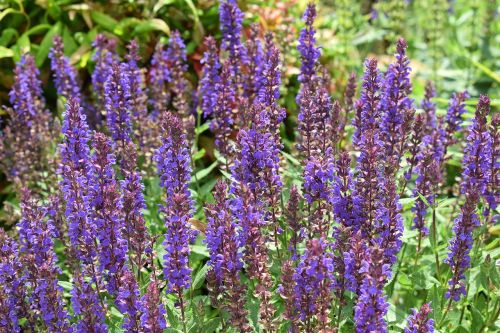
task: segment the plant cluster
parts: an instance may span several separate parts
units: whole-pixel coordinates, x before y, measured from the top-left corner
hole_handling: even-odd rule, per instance
[[[248,37],[243,39],[243,14],[235,0],[220,0],[220,39],[206,36],[201,77],[197,85],[187,78],[186,47],[179,31],[171,32],[168,45],[158,42],[150,61],[143,67],[138,41],[131,41],[124,56],[117,51],[116,41],[99,34],[93,42],[92,96],[85,95],[76,71],[65,54],[62,38],[55,35],[49,55],[54,85],[65,108],[61,121],[47,107],[34,58],[26,53],[16,65],[8,110],[9,119],[1,133],[0,166],[20,197],[21,219],[11,232],[0,229],[0,332],[323,332],[495,332],[500,309],[497,241],[494,237],[500,197],[500,157],[499,114],[490,115],[490,98],[480,95],[471,122],[466,107],[467,91],[454,93],[444,114],[436,108],[433,83],[427,83],[424,99],[418,104],[412,97],[411,67],[404,38],[396,39],[394,59],[384,72],[375,58],[366,58],[363,78],[349,75],[342,99],[332,100],[329,73],[320,62],[321,49],[316,40],[316,5],[307,5],[297,47],[301,63],[296,104],[298,108],[296,145],[285,148],[281,132],[289,111],[280,104],[284,60],[275,36],[254,24]],[[449,169],[450,151],[464,153],[458,188]],[[215,137],[213,150],[199,149],[200,134],[209,131]],[[205,168],[206,157],[212,153],[215,163]]]

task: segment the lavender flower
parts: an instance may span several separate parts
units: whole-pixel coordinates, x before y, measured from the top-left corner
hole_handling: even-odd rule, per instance
[[[387,332],[387,324],[384,318],[387,312],[388,306],[386,298],[383,294],[383,287],[390,274],[388,265],[384,263],[384,250],[378,247],[373,247],[368,252],[362,263],[360,271],[363,277],[363,281],[361,285],[357,302],[355,306],[354,313],[355,326],[358,333],[373,332]]]
[[[447,147],[457,142],[454,136],[456,132],[460,130],[463,121],[462,116],[466,111],[465,106],[465,101],[470,97],[467,91],[459,93],[454,93],[452,97],[449,102],[448,110],[445,119],[445,126],[444,126],[446,133],[446,147]]]
[[[123,151],[125,144],[131,140],[132,130],[132,125],[130,117],[131,101],[132,93],[130,87],[130,81],[128,69],[125,63],[121,64],[114,62],[111,67],[108,73],[108,76],[104,85],[105,105],[107,121],[107,125],[113,139]]]
[[[2,245],[0,248],[0,282],[2,286],[0,293],[0,327],[9,332],[21,332],[20,321],[21,318],[27,318],[29,327],[33,325],[30,315],[30,311],[26,299],[27,299],[26,290],[24,287],[27,281],[27,277],[20,259],[19,248],[17,242],[6,234],[3,228],[0,228],[0,242]]]
[[[290,195],[285,212],[286,220],[288,226],[291,232],[290,244],[289,245],[289,250],[292,251],[292,256],[294,259],[297,255],[297,246],[301,241],[303,237],[304,229],[303,231],[301,211],[299,206],[301,197],[296,186],[292,186],[290,190]]]
[[[345,278],[344,278],[347,289],[358,294],[362,284],[363,280],[363,275],[361,269],[363,262],[367,256],[367,252],[369,251],[368,247],[361,234],[361,230],[356,233],[351,233],[351,234],[347,241],[348,243],[348,250],[344,252],[344,260]]]
[[[349,76],[344,94],[344,106],[346,113],[345,122],[347,125],[348,115],[352,110],[354,110],[354,98],[356,94],[357,84],[357,77],[355,72],[352,72]]]
[[[304,180],[303,187],[304,197],[307,203],[312,207],[315,202],[317,205],[313,210],[309,209],[308,224],[309,233],[318,234],[325,238],[329,231],[329,226],[327,221],[324,217],[329,209],[328,204],[331,200],[331,183],[333,180],[334,165],[330,159],[321,160],[317,158],[313,157],[307,163],[304,169],[303,176]]]
[[[304,13],[303,17],[306,27],[301,30],[299,40],[299,44],[297,48],[300,54],[301,60],[301,72],[299,76],[299,81],[303,85],[310,85],[315,81],[316,73],[316,68],[320,55],[320,50],[316,45],[315,30],[313,26],[317,14],[315,5],[313,3],[309,3]]]
[[[155,117],[164,112],[170,101],[170,93],[166,89],[166,85],[171,79],[171,72],[169,64],[169,60],[162,44],[159,41],[152,56],[151,65],[148,72],[148,84],[150,96],[149,102],[153,109],[152,114]]]
[[[219,55],[215,39],[211,36],[205,37],[205,44],[206,50],[201,61],[202,64],[204,64],[202,77],[200,81],[200,88],[199,92],[201,97],[201,109],[205,118],[213,114],[217,100],[217,87],[220,81],[220,73],[221,65],[219,59]]]
[[[236,92],[231,82],[231,74],[230,69],[227,64],[224,64],[221,72],[219,84],[216,84],[216,99],[213,112],[214,119],[211,121],[210,128],[215,134],[215,145],[218,151],[226,158],[227,164],[229,164],[229,160],[234,153],[234,148],[231,143],[231,136],[235,122],[235,118],[233,110],[235,108],[236,100]]]
[[[467,145],[464,152],[463,165],[464,169],[463,174],[463,180],[461,184],[461,190],[465,197],[465,202],[461,209],[461,213],[455,221],[453,229],[454,236],[450,242],[448,258],[444,261],[450,265],[453,274],[448,283],[449,287],[446,297],[458,301],[462,295],[466,294],[464,279],[466,270],[470,267],[470,252],[473,242],[473,232],[480,224],[476,211],[481,195],[485,191],[488,180],[490,169],[491,147],[491,139],[487,130],[487,118],[490,108],[490,102],[488,96],[482,95],[477,106],[475,117],[473,123],[469,129],[469,134],[467,138]]]
[[[339,221],[342,226],[347,227],[352,226],[354,222],[353,219],[354,217],[352,213],[353,209],[353,202],[352,193],[353,187],[352,172],[350,167],[351,159],[349,155],[346,151],[341,151],[335,165],[332,187],[332,195],[331,197],[334,217]]]
[[[85,265],[93,263],[96,253],[95,239],[97,238],[97,232],[95,224],[91,221],[90,212],[90,190],[94,185],[94,172],[93,167],[90,163],[90,150],[88,145],[90,137],[88,126],[78,102],[74,99],[70,98],[67,104],[67,109],[63,116],[64,118],[62,129],[64,140],[60,147],[61,161],[61,166],[60,173],[62,176],[62,180],[60,184],[66,203],[66,209],[65,213],[68,223],[68,233],[72,248],[76,256]]]
[[[264,57],[265,57],[262,43],[259,38],[260,28],[258,24],[252,24],[250,28],[250,34],[246,42],[245,47],[247,54],[246,54],[248,61],[248,67],[243,79],[244,97],[248,98],[250,105],[257,98],[262,84],[263,79],[262,75],[264,68]]]
[[[55,235],[56,231],[50,220],[45,222],[46,213],[37,203],[33,198],[31,193],[25,188],[22,193],[21,205],[22,209],[22,218],[19,224],[19,230],[21,250],[28,272],[28,278],[31,283],[33,288],[30,297],[31,308],[39,311],[43,321],[50,332],[70,332],[70,327],[68,317],[62,297],[62,289],[58,284],[58,276],[62,272],[56,264],[57,258],[53,247],[54,245],[52,239]]]
[[[239,250],[241,245],[237,236],[236,230],[236,226],[232,218],[229,202],[226,198],[227,194],[227,186],[223,181],[219,181],[215,187],[214,194],[215,204],[208,205],[206,209],[207,222],[206,241],[210,256],[209,264],[212,269],[207,273],[215,280],[216,288],[223,297],[224,305],[229,311],[231,316],[230,321],[237,328],[244,331],[249,331],[249,326],[246,317],[246,312],[243,299],[245,290],[244,285],[241,283],[239,275],[243,266],[242,255]]]
[[[485,216],[489,216],[491,212],[495,210],[498,205],[500,201],[500,130],[499,132],[500,124],[500,115],[497,113],[492,116],[490,127],[490,134],[492,147],[491,152],[490,178],[484,194],[485,199],[488,205],[487,209],[484,211]]]
[[[415,182],[414,197],[416,197],[416,201],[412,210],[415,214],[413,228],[419,230],[419,237],[425,236],[429,233],[425,223],[425,219],[427,212],[427,204],[434,205],[438,185],[442,180],[441,164],[444,158],[444,152],[443,141],[444,137],[443,132],[437,129],[429,135],[426,135],[419,146],[419,151],[416,156],[416,170],[417,178]],[[427,203],[420,197],[419,194],[424,197]]]
[[[120,286],[116,300],[116,304],[119,311],[125,315],[122,327],[126,333],[140,332],[141,325],[141,316],[144,311],[143,304],[140,300],[140,295],[137,282],[133,274],[129,270],[125,270],[121,277]]]
[[[117,61],[115,53],[116,45],[116,40],[107,40],[105,36],[101,34],[98,34],[92,45],[96,51],[92,58],[95,62],[95,67],[92,76],[92,84],[96,100],[96,105],[105,105],[106,94],[105,91],[105,85],[113,62]]]
[[[263,218],[262,208],[250,188],[243,182],[232,184],[231,191],[235,196],[231,203],[231,208],[235,219],[239,224],[239,232],[238,234],[239,244],[244,247],[243,258],[249,278],[258,282],[254,292],[259,296],[260,302],[260,321],[268,330],[272,330],[274,325],[271,320],[274,316],[274,308],[271,302],[271,295],[272,279],[269,271],[268,262],[269,259],[264,236],[262,232],[265,222]]]
[[[397,255],[401,248],[402,243],[401,239],[403,232],[403,218],[401,214],[401,206],[399,203],[399,196],[397,191],[396,178],[384,175],[380,175],[379,178],[381,189],[380,197],[377,206],[375,231],[379,239],[380,245],[384,252],[385,260],[385,264],[393,265],[397,260]]]
[[[8,179],[13,181],[21,187],[35,184],[41,177],[40,172],[46,168],[45,158],[47,153],[48,143],[51,139],[50,126],[52,122],[51,115],[46,109],[39,77],[39,72],[35,65],[34,58],[25,54],[16,65],[14,72],[14,83],[8,97],[13,108],[6,109],[10,119],[0,134],[0,164]]]
[[[114,294],[118,289],[119,278],[125,265],[127,250],[127,242],[122,235],[122,230],[125,224],[122,213],[123,203],[118,184],[116,180],[113,168],[115,159],[109,139],[103,133],[95,133],[93,139],[94,154],[92,157],[92,162],[95,172],[95,184],[90,190],[90,195],[92,200],[91,205],[93,212],[93,221],[95,224],[99,241],[99,262],[101,271],[107,271],[107,286],[109,293]]]
[[[162,333],[167,326],[165,319],[166,311],[161,301],[161,296],[157,280],[152,280],[148,286],[146,293],[142,296],[141,301],[143,309],[143,313],[140,318],[142,327],[145,333]]]
[[[432,311],[432,307],[431,309],[430,303],[424,303],[419,310],[415,309],[412,309],[412,315],[409,316],[407,320],[408,322],[407,326],[404,330],[404,333],[434,333],[434,320],[427,318]]]
[[[147,134],[147,129],[144,122],[146,122],[148,117],[147,103],[147,97],[145,87],[145,81],[144,72],[139,67],[138,63],[141,59],[139,52],[139,47],[137,41],[134,39],[127,45],[128,51],[126,58],[127,62],[123,69],[126,67],[127,72],[126,76],[128,79],[128,85],[130,92],[129,107],[130,105],[130,114],[133,121],[133,127],[139,133],[136,133],[141,144],[144,145],[145,137]]]
[[[436,104],[431,100],[436,96],[436,92],[434,87],[431,81],[427,81],[425,88],[424,98],[421,103],[421,107],[424,111],[424,119],[425,117],[423,133],[426,134],[430,134],[431,131],[437,127],[436,118]]]
[[[90,283],[83,279],[80,272],[76,272],[74,275],[74,285],[71,294],[71,299],[74,315],[79,318],[75,326],[75,332],[80,333],[91,332],[101,333],[109,332],[105,322],[105,309],[103,309],[102,304],[99,300],[99,296]]]
[[[361,229],[364,237],[371,238],[373,235],[374,222],[376,217],[377,203],[380,193],[379,181],[378,178],[382,147],[377,133],[372,130],[366,130],[363,134],[359,143],[361,151],[357,163],[355,171],[356,177],[354,183],[353,195],[354,220],[353,227],[355,231]]]
[[[143,266],[142,257],[147,247],[147,243],[150,237],[147,230],[142,210],[147,209],[143,192],[144,188],[140,172],[137,169],[137,158],[136,147],[134,143],[130,142],[126,150],[127,154],[122,162],[122,172],[124,179],[120,181],[121,188],[123,196],[123,214],[124,226],[122,232],[123,238],[127,240],[129,251],[129,255],[130,263],[139,268]]]
[[[377,59],[367,59],[364,66],[366,67],[363,79],[361,94],[360,98],[356,104],[357,114],[353,121],[353,124],[356,128],[352,138],[353,145],[357,148],[361,139],[361,135],[367,130],[374,130],[378,127],[378,123],[380,118],[380,110],[379,110],[381,82],[380,81],[380,74],[377,68]]]
[[[322,330],[326,330],[331,329],[329,325],[329,314],[331,306],[332,293],[335,282],[333,274],[334,268],[332,255],[328,252],[328,246],[323,238],[318,239],[313,239],[308,241],[305,253],[302,256],[294,274],[295,288],[295,305],[299,312],[300,319],[304,323],[310,323],[315,316],[317,320],[317,329]],[[307,330],[311,329],[308,326]]]
[[[80,101],[80,94],[81,96],[80,88],[77,82],[77,74],[73,66],[70,65],[69,60],[64,54],[64,46],[61,37],[58,35],[53,38],[53,46],[49,53],[49,57],[51,60],[51,69],[53,72],[54,81],[58,94],[66,98],[73,97]]]
[[[241,64],[247,64],[247,58],[246,51],[241,41],[242,25],[244,14],[238,7],[236,0],[221,0],[219,10],[220,24],[220,28],[222,35],[222,41],[221,48],[229,54],[229,63],[231,75],[238,83],[241,75],[239,72],[239,68]]]
[[[282,283],[278,287],[278,291],[285,304],[285,309],[283,315],[285,319],[290,321],[291,325],[289,332],[292,333],[299,333],[298,320],[299,320],[297,310],[295,306],[295,292],[294,288],[295,284],[294,277],[294,268],[291,260],[287,260],[282,264],[281,271],[281,275]]]
[[[165,55],[168,62],[169,74],[169,86],[172,97],[172,105],[184,120],[190,117],[190,108],[188,103],[189,95],[188,89],[189,87],[189,81],[184,77],[188,69],[186,62],[187,58],[186,54],[185,45],[178,31],[177,30],[172,33],[170,38],[168,48]]]
[[[185,135],[179,118],[169,113],[165,113],[162,120],[162,126],[165,134],[162,140],[162,145],[158,150],[155,157],[158,167],[158,173],[160,177],[160,186],[166,189],[166,200],[161,209],[164,214],[166,230],[164,245],[166,252],[164,256],[164,276],[168,283],[168,292],[181,295],[184,288],[189,288],[191,281],[191,270],[188,265],[189,249],[189,242],[193,240],[195,235],[190,226],[189,220],[192,216],[193,202],[188,188],[190,180],[190,154]]]
[[[410,72],[409,61],[406,55],[407,42],[403,39],[399,39],[397,43],[396,62],[390,65],[384,78],[384,83],[383,92],[381,96],[379,107],[381,118],[380,128],[381,138],[384,144],[384,154],[387,161],[386,166],[388,172],[396,172],[399,167],[399,162],[404,152],[406,135],[405,130],[405,120],[407,117],[412,118],[414,113],[413,100],[408,97],[411,92]]]

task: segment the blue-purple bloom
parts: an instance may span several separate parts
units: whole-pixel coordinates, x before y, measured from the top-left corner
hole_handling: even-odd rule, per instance
[[[92,289],[92,284],[85,280],[79,271],[74,274],[73,288],[71,292],[71,300],[74,316],[79,318],[79,319],[74,326],[74,332],[79,333],[86,333],[90,332],[101,333],[109,332],[105,322],[105,309],[103,309],[102,304],[99,300],[99,296],[96,290]]]
[[[384,250],[375,245],[368,250],[365,257],[362,262],[361,267],[359,271],[363,278],[359,291],[358,298],[354,310],[354,315],[355,327],[357,333],[376,332],[387,332],[387,324],[384,318],[388,309],[388,304],[383,291],[384,286],[390,274],[389,265],[385,263],[385,259]]]
[[[428,318],[432,310],[430,303],[424,303],[419,310],[415,309],[412,309],[412,314],[408,317],[407,322],[407,326],[404,330],[404,333],[434,333],[434,320],[429,318]]]
[[[445,123],[444,128],[446,132],[446,141],[445,146],[447,147],[457,142],[456,141],[455,135],[462,127],[463,120],[462,115],[466,112],[465,105],[465,101],[470,97],[467,91],[462,92],[453,94],[449,102],[447,113],[445,117]]]
[[[67,99],[71,97],[76,98],[80,103],[80,88],[77,81],[77,74],[75,68],[69,64],[69,59],[64,54],[64,47],[61,36],[56,35],[53,40],[53,46],[49,53],[49,57],[51,60],[51,68],[57,92],[60,96],[63,96]]]
[[[221,49],[229,53],[229,60],[231,75],[238,83],[238,78],[242,75],[239,71],[241,65],[247,63],[247,57],[245,48],[241,42],[242,26],[244,14],[238,7],[236,0],[221,0],[220,3],[219,13],[220,21],[220,28],[222,35],[222,40]]]
[[[384,77],[383,88],[379,105],[378,105],[381,118],[380,129],[380,138],[383,142],[384,146],[384,152],[387,171],[396,172],[399,166],[399,162],[404,152],[404,147],[405,139],[407,134],[405,130],[405,121],[408,115],[412,118],[414,111],[413,100],[408,97],[411,92],[410,72],[409,61],[406,52],[407,44],[404,39],[399,39],[397,43],[396,62],[390,65]]]
[[[104,86],[105,102],[107,125],[113,139],[119,146],[122,150],[124,148],[125,144],[131,140],[132,132],[132,126],[130,114],[132,93],[130,85],[130,75],[127,64],[114,62],[111,66]]]
[[[436,113],[436,104],[432,100],[436,95],[436,91],[431,81],[427,81],[425,88],[424,98],[421,103],[421,107],[423,110],[425,119],[424,123],[425,125],[423,130],[425,134],[430,134],[431,131],[436,128],[437,124]]]
[[[205,37],[205,44],[206,50],[201,61],[203,68],[199,91],[201,98],[201,109],[205,118],[213,114],[217,100],[217,88],[220,81],[220,73],[221,65],[219,59],[219,54],[215,39],[211,36]]]
[[[32,292],[29,299],[31,304],[31,308],[38,310],[43,321],[47,328],[51,332],[70,332],[70,327],[68,317],[62,297],[62,288],[58,284],[58,277],[61,272],[60,268],[56,265],[57,257],[54,250],[53,238],[57,235],[55,228],[50,220],[46,221],[46,213],[33,198],[32,194],[25,188],[22,193],[22,199],[21,203],[22,213],[22,218],[19,224],[20,248],[28,273],[28,278],[31,284]]]
[[[465,196],[465,202],[461,209],[461,213],[455,221],[453,229],[454,235],[449,245],[449,251],[448,258],[444,261],[451,266],[452,276],[448,283],[449,287],[446,297],[458,301],[462,295],[466,294],[465,284],[464,280],[466,271],[470,266],[470,253],[473,243],[473,232],[480,224],[479,218],[476,212],[479,201],[481,196],[485,191],[490,173],[491,141],[487,127],[487,116],[490,110],[490,101],[487,96],[482,95],[479,100],[476,111],[475,117],[469,131],[467,139],[467,145],[464,152],[463,165],[463,180],[461,184],[461,191]]]
[[[118,290],[119,278],[125,265],[127,250],[127,241],[123,238],[122,233],[125,222],[122,215],[123,203],[117,180],[116,179],[113,167],[115,163],[115,157],[113,151],[113,147],[109,139],[103,133],[95,133],[93,137],[93,143],[94,153],[92,157],[92,162],[95,173],[95,178],[94,185],[90,190],[92,214],[93,222],[97,230],[97,234],[99,241],[99,258],[100,270],[106,272],[107,288],[112,295]]]
[[[312,85],[316,78],[316,68],[320,55],[319,47],[316,46],[315,31],[313,24],[317,15],[315,3],[309,3],[303,15],[303,20],[307,26],[300,31],[299,44],[297,48],[300,54],[301,60],[301,72],[299,76],[299,81],[304,85]]]
[[[164,306],[161,300],[161,296],[159,288],[158,281],[154,279],[149,283],[146,291],[144,295],[141,299],[142,306],[144,311],[140,318],[142,327],[145,333],[163,333],[167,325],[165,319],[166,311]]]
[[[24,287],[27,281],[27,277],[20,259],[19,247],[17,242],[12,238],[7,235],[3,228],[0,228],[0,283],[2,287],[0,291],[0,326],[10,332],[21,332],[20,321],[21,318],[28,318],[28,325],[33,326],[30,322],[30,312],[26,301],[27,295]]]
[[[105,91],[105,86],[112,64],[117,60],[117,56],[115,55],[116,43],[114,39],[108,40],[103,34],[98,34],[92,45],[96,51],[92,58],[95,62],[95,67],[92,76],[92,87],[93,87],[97,105],[104,105],[106,96]],[[101,113],[104,110],[100,110]]]
[[[90,136],[89,129],[82,111],[76,99],[70,98],[68,102],[66,111],[63,115],[64,119],[62,129],[64,140],[60,147],[61,161],[60,173],[62,176],[62,180],[60,184],[66,203],[66,208],[65,213],[68,223],[68,233],[72,248],[77,258],[84,264],[92,264],[96,255],[96,243],[97,233],[96,226],[90,217],[91,207],[90,188],[94,187],[94,170],[90,160],[90,151],[89,144]]]
[[[329,314],[331,307],[332,292],[335,284],[333,255],[329,252],[329,246],[323,238],[318,239],[312,239],[307,242],[306,251],[301,257],[293,276],[295,283],[295,305],[298,310],[300,318],[303,323],[309,323],[315,316],[318,322],[317,329],[322,330],[326,330],[331,329]]]
[[[191,228],[189,220],[192,218],[193,204],[188,186],[191,178],[190,154],[185,133],[178,117],[169,113],[165,113],[162,119],[164,135],[162,139],[162,145],[158,150],[155,157],[158,167],[158,173],[160,177],[160,186],[166,190],[166,199],[161,208],[164,215],[166,230],[164,245],[166,252],[164,256],[164,277],[168,282],[167,292],[181,295],[183,289],[189,288],[191,281],[191,270],[188,264],[189,250],[189,242],[194,240],[195,234]]]
[[[140,332],[142,327],[141,320],[141,316],[144,311],[142,302],[141,301],[137,282],[132,272],[127,269],[124,272],[121,277],[120,286],[116,300],[116,305],[119,311],[125,315],[123,322],[122,327],[126,333]]]

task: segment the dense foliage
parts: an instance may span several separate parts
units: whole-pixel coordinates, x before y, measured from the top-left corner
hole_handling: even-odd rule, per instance
[[[10,20],[0,39],[0,57],[12,74],[0,138],[0,167],[5,179],[0,237],[0,332],[493,332],[499,330],[500,294],[498,222],[500,194],[500,118],[494,98],[499,79],[482,61],[490,62],[495,28],[481,32],[483,49],[473,34],[457,58],[444,58],[448,51],[440,46],[443,37],[428,29],[403,39],[410,27],[401,26],[401,16],[414,11],[416,27],[422,18],[416,1],[335,2],[336,11],[311,3],[249,5],[247,16],[235,0],[223,0],[203,12],[191,1],[156,2],[154,6],[132,2],[113,13],[120,21],[106,14],[106,4],[58,2],[17,3],[0,14]],[[434,25],[444,33],[452,31],[443,17],[464,12],[459,3],[435,0]],[[329,15],[335,16],[333,49],[325,35]],[[465,73],[467,80],[446,80],[448,68]],[[483,3],[473,8],[487,20],[491,4]],[[416,55],[425,55],[428,67],[411,60],[412,45]],[[29,36],[49,29],[38,45]],[[165,13],[191,11],[176,21]],[[268,20],[255,21],[255,11],[266,11]],[[46,28],[28,28],[35,20],[45,20]],[[393,57],[367,54],[371,47],[378,52],[392,52]],[[465,69],[455,68],[455,60],[466,58]],[[450,95],[446,109],[441,109],[443,97]],[[349,7],[357,12],[349,23]],[[216,33],[202,39],[205,30]],[[428,50],[418,52],[425,40]],[[157,39],[156,30],[168,36]],[[301,19],[292,19],[303,8]],[[27,29],[21,36],[18,27]]]

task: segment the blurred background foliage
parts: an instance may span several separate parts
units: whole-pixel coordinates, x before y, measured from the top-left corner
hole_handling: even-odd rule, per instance
[[[473,97],[486,92],[495,100],[498,96],[500,49],[500,41],[498,13],[499,5],[496,0],[357,0],[318,0],[319,16],[317,26],[322,53],[322,61],[329,69],[333,79],[331,88],[333,97],[340,97],[350,71],[361,73],[363,61],[367,56],[378,57],[382,65],[388,64],[394,42],[400,35],[408,40],[410,57],[416,78],[414,92],[416,97],[421,97],[425,80],[430,79],[436,82],[440,96],[446,100],[451,92],[467,89]],[[66,52],[77,67],[83,80],[87,80],[93,65],[90,61],[92,50],[91,44],[97,33],[102,32],[119,40],[119,47],[123,49],[127,42],[136,37],[141,43],[143,59],[147,62],[158,39],[167,38],[171,30],[179,29],[186,42],[194,81],[200,69],[199,61],[203,52],[203,35],[219,35],[218,0],[104,1],[40,0],[33,1],[0,0],[0,103],[6,105],[8,92],[12,83],[12,69],[22,53],[31,52],[36,56],[36,64],[42,68],[43,81],[48,83],[49,73],[47,58],[54,34],[62,35]],[[297,85],[298,59],[295,48],[299,30],[302,25],[300,17],[308,0],[240,0],[239,5],[246,14],[246,25],[257,21],[265,30],[274,31],[283,50],[288,81],[283,90],[285,103],[290,112],[294,110],[294,96]],[[54,87],[46,86],[49,103],[55,101]]]

